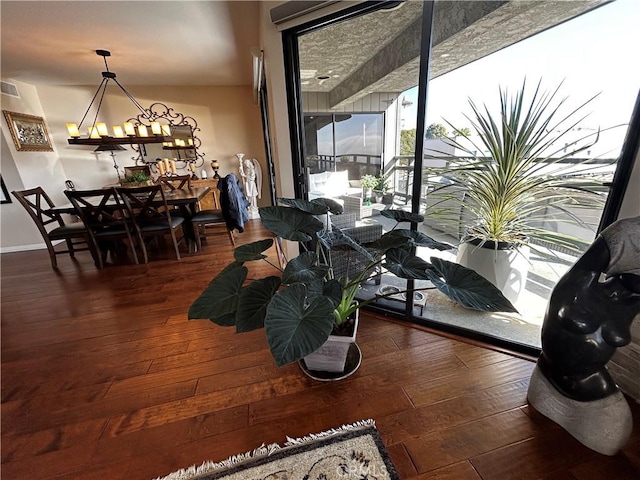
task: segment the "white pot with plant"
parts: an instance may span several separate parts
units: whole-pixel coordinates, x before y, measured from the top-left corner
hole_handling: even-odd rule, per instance
[[[418,245],[443,250],[453,246],[433,240],[421,232],[396,228],[403,222],[419,223],[424,220],[423,216],[399,210],[383,210],[380,214],[397,222],[394,227],[373,243],[361,244],[340,229],[326,227],[332,223],[320,221],[316,216],[342,213],[342,206],[333,200],[321,198],[310,201],[294,199],[279,199],[281,205],[260,208],[259,212],[264,227],[278,237],[298,243],[301,254],[286,261],[285,269],[270,261],[265,253],[274,245],[274,238],[269,238],[236,247],[234,251],[235,261],[219,272],[189,309],[188,319],[207,319],[219,325],[234,327],[238,333],[264,327],[268,345],[278,366],[298,361],[321,349],[332,333],[337,333],[351,322],[352,315],[364,306],[388,295],[379,295],[363,301],[355,301],[361,283],[383,268],[391,274],[407,279],[430,280],[436,288],[453,300],[468,308],[485,311],[516,311],[513,306],[496,287],[476,273],[455,263],[432,257],[430,263],[412,253]],[[361,270],[336,278],[332,262],[332,251],[355,251],[366,259]],[[248,268],[243,263],[256,260],[266,261],[274,267],[276,274],[247,283]],[[348,345],[355,341],[355,319],[349,335]]]
[[[527,101],[526,81],[513,97],[500,87],[500,107],[498,113],[492,113],[486,105],[480,108],[470,99],[471,115],[466,116],[477,136],[470,136],[447,121],[457,136],[444,140],[465,156],[441,152],[433,157],[445,158],[450,165],[440,170],[431,169],[430,174],[447,180],[447,185],[438,185],[429,193],[435,197],[433,214],[447,216],[448,212],[438,211],[438,206],[453,200],[463,202],[462,209],[455,212],[459,220],[472,219],[471,223],[464,226],[466,234],[460,247],[457,261],[481,274],[498,286],[510,301],[515,301],[525,285],[529,266],[528,259],[529,249],[542,245],[558,246],[578,253],[590,243],[560,232],[553,225],[573,223],[589,229],[588,224],[572,212],[572,207],[603,208],[602,185],[588,176],[594,169],[594,163],[584,160],[572,162],[567,160],[592,147],[599,138],[599,131],[576,139],[564,139],[584,119],[583,110],[595,97],[564,114],[560,110],[566,99],[557,99],[560,86],[550,92],[542,92],[540,81]],[[482,158],[476,152],[487,152]]]
[[[360,179],[360,183],[363,190],[363,199],[366,204],[370,204],[372,200],[373,194],[373,190],[378,184],[378,180],[376,176],[368,174],[364,174]]]

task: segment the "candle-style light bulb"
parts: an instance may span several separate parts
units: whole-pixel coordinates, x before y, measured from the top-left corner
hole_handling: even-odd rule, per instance
[[[80,134],[78,126],[76,123],[67,123],[66,126],[70,137],[75,138],[79,138]]]
[[[135,131],[133,123],[129,122],[125,122],[123,125],[125,134],[128,136],[135,136]]]
[[[102,137],[107,137],[108,135],[108,130],[105,122],[99,122],[97,123],[96,124],[96,128],[99,136]]]
[[[114,126],[113,127],[114,137],[119,138],[124,138],[125,136],[124,132],[122,127],[118,125]]]
[[[152,122],[151,123],[151,130],[153,135],[160,135],[162,134],[162,130],[159,122],[155,121],[154,121]]]
[[[162,133],[165,136],[171,136],[171,132],[170,125],[166,124],[161,125]]]
[[[147,137],[148,135],[147,127],[144,125],[139,125],[138,128],[139,135],[142,137]]]

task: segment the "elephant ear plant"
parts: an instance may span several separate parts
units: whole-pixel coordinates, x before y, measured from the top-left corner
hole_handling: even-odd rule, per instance
[[[282,205],[259,208],[264,227],[278,237],[299,243],[302,254],[288,261],[285,268],[281,269],[270,262],[264,252],[273,246],[273,238],[261,240],[237,247],[234,251],[234,261],[215,277],[189,309],[189,319],[207,319],[221,326],[235,326],[237,332],[245,332],[263,327],[272,354],[278,366],[297,361],[320,348],[335,328],[343,325],[355,310],[377,300],[380,296],[356,303],[355,298],[361,283],[382,268],[404,279],[429,280],[448,297],[468,308],[486,311],[516,311],[512,304],[489,282],[473,271],[451,262],[436,258],[428,262],[413,254],[417,245],[443,250],[453,247],[436,241],[417,231],[395,228],[402,222],[418,223],[424,221],[422,216],[399,210],[385,210],[381,212],[385,217],[396,220],[396,226],[376,241],[368,244],[360,244],[346,233],[336,228],[329,228],[329,213],[342,214],[342,207],[331,199],[315,199],[311,201],[292,199],[279,199]],[[333,271],[331,251],[340,249],[357,251],[368,259],[365,267],[351,278],[336,278]],[[245,285],[248,270],[244,263],[255,260],[266,261],[279,270],[280,274],[256,280]]]

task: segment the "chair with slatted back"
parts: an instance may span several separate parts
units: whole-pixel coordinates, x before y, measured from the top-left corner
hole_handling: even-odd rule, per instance
[[[157,183],[161,185],[165,190],[187,189],[191,189],[191,175],[175,175],[173,176],[162,176],[158,177]]]
[[[31,189],[11,192],[21,205],[25,208],[41,234],[48,250],[53,268],[57,270],[57,255],[67,253],[74,258],[77,251],[91,251],[93,255],[87,230],[83,223],[65,223],[59,213],[50,211],[55,206],[51,199],[41,187]],[[54,248],[53,241],[65,240],[67,248],[63,250]]]
[[[87,228],[93,247],[97,253],[97,265],[101,270],[106,262],[107,254],[111,252],[112,256],[120,253],[122,242],[126,240],[128,250],[130,250],[135,263],[139,263],[133,236],[133,229],[127,220],[126,212],[114,188],[105,188],[89,190],[65,190],[65,194],[73,205],[77,214]]]
[[[179,241],[185,239],[184,229],[181,239],[176,238],[176,230],[182,227],[185,220],[182,216],[176,215],[169,208],[161,185],[148,186],[131,188],[115,188],[123,200],[129,217],[134,220],[134,226],[140,238],[144,240],[145,237],[159,236],[169,233],[172,239],[177,260],[181,259],[178,245]],[[141,246],[145,263],[148,262],[147,248],[143,240]]]
[[[233,230],[229,228],[228,216],[220,209],[212,209],[210,210],[202,210],[198,212],[192,217],[191,221],[195,232],[196,242],[198,250],[202,248],[201,241],[201,235],[207,236],[207,227],[222,225],[225,227],[231,244],[235,246],[235,239],[233,235]],[[215,195],[212,191],[210,195]],[[215,203],[215,196],[214,198],[214,205]]]

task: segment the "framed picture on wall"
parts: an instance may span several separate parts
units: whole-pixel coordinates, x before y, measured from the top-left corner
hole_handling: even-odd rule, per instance
[[[2,175],[0,173],[0,182],[1,186],[0,195],[0,204],[11,203],[12,203],[12,201],[8,191],[5,185]]]
[[[44,119],[41,117],[2,110],[7,122],[11,135],[17,151],[28,151],[32,152],[41,151],[53,151],[50,139]]]

